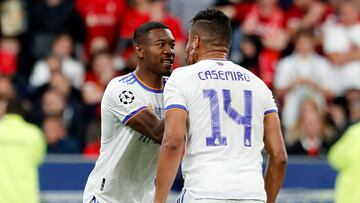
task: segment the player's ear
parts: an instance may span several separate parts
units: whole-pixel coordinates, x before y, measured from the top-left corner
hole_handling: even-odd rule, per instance
[[[195,35],[194,38],[192,45],[192,49],[197,51],[199,49],[200,43],[200,37],[197,35]]]
[[[144,51],[143,46],[139,44],[135,44],[134,46],[136,54],[139,58],[143,58],[144,56]]]

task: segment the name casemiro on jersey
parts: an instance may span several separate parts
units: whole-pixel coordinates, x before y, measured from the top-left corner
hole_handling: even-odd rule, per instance
[[[237,71],[231,71],[213,70],[209,70],[205,71],[202,71],[198,72],[198,76],[200,80],[222,80],[239,81],[243,81],[250,82],[250,77],[248,74]]]

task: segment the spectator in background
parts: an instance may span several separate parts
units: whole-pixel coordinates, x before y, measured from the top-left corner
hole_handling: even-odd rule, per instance
[[[0,121],[0,158],[1,162],[0,167],[0,181],[1,201],[9,203],[27,202],[28,203],[39,203],[40,201],[39,194],[38,169],[45,155],[45,143],[43,135],[40,129],[35,126],[28,123],[22,118],[22,114],[23,114],[21,101],[15,100],[11,100],[7,102],[7,113]]]
[[[332,12],[331,7],[325,3],[324,3],[319,0],[294,0],[292,6],[287,10],[285,14],[286,18],[286,26],[289,32],[290,36],[292,36],[300,30],[309,29],[315,30]]]
[[[329,112],[331,116],[331,118],[339,132],[339,136],[343,134],[348,127],[357,122],[360,121],[360,90],[356,89],[352,89],[347,91],[345,97],[340,97],[336,98],[330,105],[329,108]]]
[[[178,18],[181,19],[182,26],[185,30],[189,30],[191,24],[190,22],[193,16],[200,10],[205,8],[209,8],[213,6],[216,0],[198,0],[194,1],[184,0],[168,0],[168,6],[171,13]]]
[[[85,108],[80,93],[77,89],[73,88],[65,76],[59,72],[53,72],[49,83],[45,85],[38,88],[32,96],[34,104],[30,116],[30,120],[41,127],[45,119],[49,116],[56,116],[60,117],[62,122],[70,136],[77,140],[82,147],[84,143],[84,135],[86,126],[89,118],[85,116]]]
[[[263,49],[262,43],[259,36],[255,34],[244,34],[240,28],[238,28],[243,22],[248,13],[252,10],[256,2],[251,0],[216,0],[214,7],[224,12],[231,20],[232,25],[233,29],[232,38],[232,45],[230,51],[229,59],[242,66],[249,69],[259,77],[260,77],[259,58],[260,54]]]
[[[328,125],[326,121],[324,109],[319,106],[316,101],[310,98],[307,98],[301,103],[299,115],[297,122],[293,128],[287,131],[285,138],[285,142],[287,147],[287,153],[295,155],[307,155],[313,157],[320,155],[325,155],[332,144],[335,140],[334,133],[333,129]]]
[[[221,10],[231,19],[232,23],[238,23],[242,24],[247,14],[253,7],[256,2],[255,0],[216,0],[214,4],[214,6],[218,8],[217,9]]]
[[[5,75],[12,76],[16,73],[17,69],[17,57],[20,50],[20,46],[19,42],[16,38],[8,37],[1,37],[0,40],[0,75]]]
[[[323,44],[324,50],[332,63],[333,68],[328,78],[331,83],[331,88],[337,96],[344,96],[346,91],[349,89],[360,89],[360,33],[359,10],[359,5],[352,1],[347,0],[340,3],[339,10],[339,19],[336,24],[330,23],[324,25],[324,40]]]
[[[89,60],[91,47],[95,46],[94,43],[97,44],[100,42],[109,48],[110,53],[114,51],[117,45],[117,38],[120,26],[120,22],[123,17],[127,19],[132,16],[123,16],[125,9],[126,1],[124,0],[76,0],[76,7],[86,25],[86,31],[87,35],[85,45],[84,53],[84,57],[85,61]]]
[[[293,128],[298,116],[298,112],[302,99],[308,95],[314,95],[321,104],[325,106],[325,97],[331,98],[333,94],[329,88],[329,82],[327,75],[331,68],[329,63],[327,60],[316,53],[314,47],[314,36],[311,30],[300,30],[295,36],[295,49],[293,54],[280,60],[277,65],[274,83],[274,89],[277,96],[283,103],[282,121],[283,126],[286,130]]]
[[[16,91],[13,85],[10,77],[0,75],[0,97],[6,100],[14,99],[16,95]]]
[[[31,86],[31,90],[29,91],[33,91],[33,89],[36,89],[43,85],[47,84],[49,81],[52,73],[57,72],[62,72],[63,68],[63,63],[61,58],[60,57],[53,54],[48,55],[45,60],[40,61],[36,64],[33,72],[30,76],[29,81]]]
[[[347,97],[349,112],[349,123],[353,124],[360,121],[360,90],[358,89],[355,89],[347,91],[346,99]]]
[[[259,56],[262,50],[262,45],[260,40],[257,36],[253,35],[244,35],[242,41],[240,44],[240,49],[242,56],[240,57],[236,57],[238,58],[238,62],[237,63],[241,66],[248,69],[256,75],[259,76],[260,72],[259,67]]]
[[[81,152],[80,145],[78,141],[69,135],[61,119],[61,117],[55,116],[49,116],[44,119],[42,126],[46,138],[47,144],[47,149],[48,153],[60,153],[64,154],[79,153]]]
[[[53,63],[51,60],[55,58],[58,58],[57,66],[61,65],[60,71],[69,79],[71,83],[75,88],[80,89],[84,78],[84,73],[85,71],[83,65],[78,61],[72,58],[73,48],[73,41],[70,35],[65,33],[61,33],[54,40],[52,44],[51,54],[50,58],[39,60],[35,65],[32,73],[30,76],[30,83],[34,89],[45,84],[49,82],[51,74],[53,68],[51,63]]]
[[[6,114],[7,100],[5,100],[0,94],[0,121],[2,117]]]
[[[329,162],[332,167],[338,171],[335,187],[335,203],[358,203],[360,200],[360,175],[359,177],[360,164],[359,159],[360,161],[360,122],[356,122],[358,123],[352,125],[344,134],[331,148],[328,155]]]
[[[285,34],[284,25],[285,20],[283,11],[278,5],[277,0],[257,0],[257,3],[251,8],[250,12],[246,15],[243,23],[241,27],[242,33],[249,35],[254,35],[258,36],[261,40],[262,44],[264,48],[261,53],[259,57],[260,77],[271,89],[275,70],[275,65],[278,60],[280,56],[280,52],[286,47],[287,43],[287,38]]]
[[[71,37],[77,42],[82,41],[85,35],[84,25],[78,13],[75,9],[74,5],[72,1],[62,0],[41,0],[35,2],[31,7],[29,13],[29,31],[32,37],[31,52],[35,60],[45,57],[51,49],[52,43],[55,37],[62,33],[70,33]]]
[[[25,32],[26,28],[26,13],[24,9],[24,1],[18,0],[5,0],[0,2],[0,26],[1,34],[4,36],[10,37],[14,37],[19,35]]]
[[[93,158],[97,158],[100,152],[101,142],[101,120],[99,119],[95,119],[91,121],[87,127],[85,138],[85,146],[83,152],[84,156],[86,157]]]
[[[105,89],[109,81],[113,78],[121,74],[116,71],[114,67],[113,56],[108,52],[99,52],[93,56],[90,66],[91,66],[91,70],[86,73],[85,80],[83,85],[81,89],[81,92],[85,105],[87,105],[88,109],[91,109],[89,113],[91,118],[100,117],[100,103]]]
[[[14,87],[10,78],[6,76],[0,75],[0,119],[5,115],[6,111],[7,102],[10,100],[15,98],[16,94],[16,92]]]

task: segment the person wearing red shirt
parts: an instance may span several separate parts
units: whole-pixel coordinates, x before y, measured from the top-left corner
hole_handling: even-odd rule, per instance
[[[121,16],[125,9],[125,0],[90,0],[92,1],[84,0],[76,0],[76,7],[83,19],[86,25],[87,37],[85,45],[85,55],[88,56],[90,52],[91,43],[99,39],[105,39],[111,52],[116,48],[117,40],[118,33]]]
[[[17,57],[20,47],[18,40],[15,38],[1,38],[0,41],[0,75],[5,75],[12,76],[16,73],[17,67]]]
[[[291,36],[299,30],[302,29],[313,29],[317,27],[324,22],[327,17],[334,11],[330,6],[318,0],[294,0],[292,6],[286,11],[285,16],[285,24]]]
[[[280,52],[286,47],[287,43],[287,38],[284,31],[284,24],[285,20],[283,11],[278,5],[276,0],[258,0],[257,2],[246,16],[242,25],[241,28],[244,34],[249,35],[254,35],[259,37],[261,41],[264,48],[261,52],[259,56],[260,77],[271,89],[275,69],[275,65],[278,60],[280,56]]]

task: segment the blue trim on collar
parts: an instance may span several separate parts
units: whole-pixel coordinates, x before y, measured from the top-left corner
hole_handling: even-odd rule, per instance
[[[144,89],[151,92],[156,93],[163,93],[164,89],[158,89],[160,90],[154,89],[153,89],[147,86],[142,82],[138,79],[134,72],[130,73],[132,74],[136,82]]]

